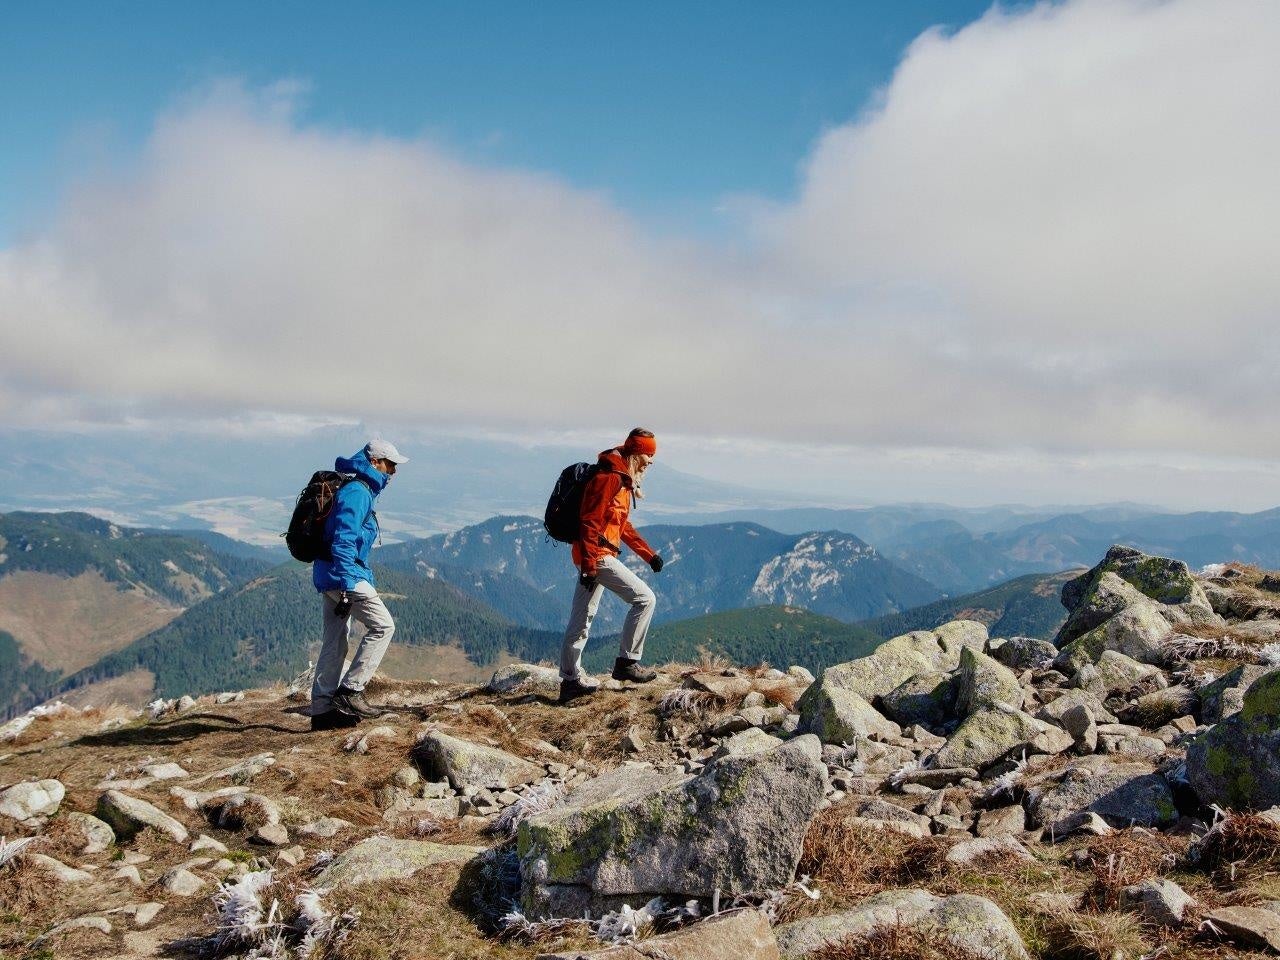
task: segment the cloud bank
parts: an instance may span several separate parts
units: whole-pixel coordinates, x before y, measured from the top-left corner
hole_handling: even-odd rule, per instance
[[[749,242],[729,249],[650,236],[608,199],[541,173],[472,165],[433,144],[320,128],[300,121],[293,89],[252,91],[227,83],[182,103],[162,118],[127,176],[86,176],[41,233],[0,252],[0,418],[11,427],[89,420],[328,416],[473,425],[486,430],[593,428],[641,421],[683,434],[880,448],[1013,449],[1096,456],[1137,451],[1280,459],[1278,345],[1280,153],[1280,6],[1265,0],[1081,1],[1006,12],[998,8],[957,33],[928,32],[914,42],[874,106],[817,139],[791,201],[754,207]]]

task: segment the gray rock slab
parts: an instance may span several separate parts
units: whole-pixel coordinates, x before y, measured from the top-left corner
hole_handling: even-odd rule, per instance
[[[189,835],[186,827],[178,821],[149,803],[118,791],[110,790],[100,796],[97,807],[97,816],[112,827],[118,837],[128,840],[144,829],[153,829],[168,836],[176,842],[186,843]]]
[[[332,888],[363,883],[407,878],[426,867],[441,863],[463,863],[484,852],[485,847],[441,844],[415,840],[404,840],[381,836],[375,836],[359,843],[340,854],[313,881],[315,888]]]
[[[428,780],[448,779],[455,789],[462,790],[468,787],[507,789],[535,782],[546,774],[542,767],[499,749],[478,744],[437,731],[431,731],[415,748],[414,755]]]

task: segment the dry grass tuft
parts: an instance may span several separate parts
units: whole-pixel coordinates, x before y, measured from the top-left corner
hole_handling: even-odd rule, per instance
[[[856,898],[868,896],[885,888],[918,885],[946,872],[945,856],[950,845],[939,837],[917,838],[893,831],[877,829],[857,822],[851,806],[842,804],[823,811],[812,822],[806,835],[798,871],[802,875],[807,874],[827,888],[834,888],[842,896]]]
[[[758,679],[753,682],[753,689],[763,695],[771,704],[783,706],[789,711],[794,711],[795,705],[803,691],[802,687],[789,677],[785,679]]]
[[[1131,712],[1131,719],[1138,725],[1146,729],[1156,729],[1178,717],[1190,713],[1194,704],[1194,695],[1184,687],[1173,687],[1157,691],[1140,698]]]
[[[810,960],[991,960],[991,953],[978,954],[958,946],[932,927],[897,924],[891,926],[881,927],[866,935],[856,935],[823,947],[807,955]]]
[[[1048,945],[1044,953],[1045,960],[1112,960],[1138,958],[1147,954],[1151,946],[1137,917],[1130,913],[1087,911],[1052,913],[1045,918],[1044,933]]]
[[[1230,813],[1202,839],[1199,848],[1198,866],[1211,874],[1216,883],[1238,883],[1246,880],[1254,881],[1280,873],[1280,827],[1272,820],[1255,813]]]
[[[1179,862],[1186,849],[1186,838],[1171,837],[1143,830],[1127,830],[1114,833],[1091,842],[1086,849],[1088,856],[1086,863],[1094,878],[1085,895],[1085,903],[1099,909],[1115,909],[1119,907],[1121,895],[1125,888],[1148,878],[1160,876],[1174,868]]]

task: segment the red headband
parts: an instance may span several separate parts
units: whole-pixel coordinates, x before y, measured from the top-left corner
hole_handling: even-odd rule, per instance
[[[627,455],[642,454],[655,457],[657,450],[657,442],[655,437],[634,435],[628,437],[622,448],[622,454]]]

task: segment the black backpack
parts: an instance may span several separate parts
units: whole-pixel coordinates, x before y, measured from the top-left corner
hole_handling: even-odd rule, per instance
[[[305,563],[332,559],[329,545],[325,539],[326,523],[338,491],[348,483],[360,479],[353,474],[344,474],[331,471],[316,471],[299,495],[287,531],[283,535],[290,553],[295,559]]]
[[[548,501],[544,517],[544,527],[551,538],[562,543],[573,543],[579,538],[583,494],[588,481],[599,472],[599,465],[580,462],[564,468],[558,478]]]

